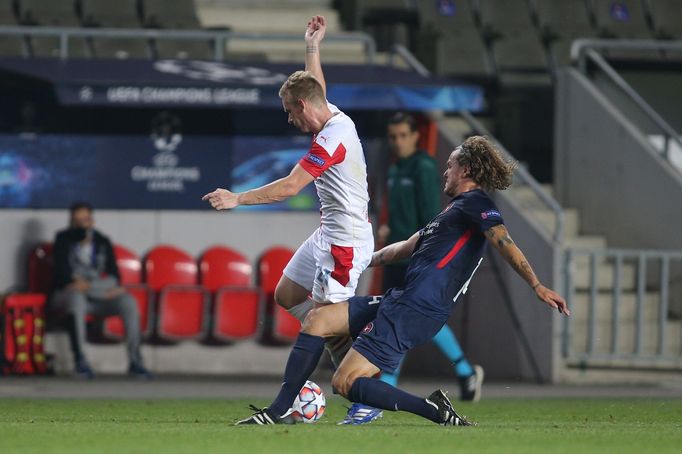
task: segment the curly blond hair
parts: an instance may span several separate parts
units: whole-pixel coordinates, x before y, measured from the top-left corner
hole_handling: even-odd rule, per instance
[[[512,176],[518,162],[505,160],[501,153],[487,137],[479,136],[473,136],[468,138],[458,147],[460,151],[457,155],[457,161],[459,165],[468,168],[469,177],[477,184],[481,186],[487,191],[507,189],[512,183]]]
[[[318,104],[324,103],[325,99],[323,88],[319,82],[310,71],[296,71],[288,77],[279,90],[279,97],[283,99],[288,96],[294,101],[301,99]]]

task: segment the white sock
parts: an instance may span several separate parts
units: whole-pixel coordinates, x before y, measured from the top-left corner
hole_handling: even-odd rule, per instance
[[[305,318],[308,313],[314,306],[312,299],[308,297],[305,301],[287,310],[287,311],[296,318],[302,323],[304,322]]]

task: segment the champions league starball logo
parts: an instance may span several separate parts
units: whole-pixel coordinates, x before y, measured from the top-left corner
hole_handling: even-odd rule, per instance
[[[181,122],[178,117],[167,112],[163,112],[152,119],[151,132],[150,136],[156,149],[163,152],[171,152],[175,150],[182,141],[181,126]]]
[[[185,182],[195,182],[200,179],[201,173],[199,167],[179,167],[179,156],[174,153],[182,142],[181,122],[178,117],[167,112],[163,112],[152,120],[150,139],[158,152],[152,157],[153,167],[136,166],[131,169],[131,177],[134,182],[147,182],[147,190],[151,192],[185,192]]]
[[[287,75],[281,73],[273,72],[267,69],[250,66],[234,66],[226,63],[218,62],[183,60],[161,60],[154,63],[154,68],[161,73],[173,74],[197,80],[205,80],[222,83],[242,83],[252,85],[270,85],[282,83],[287,79]]]

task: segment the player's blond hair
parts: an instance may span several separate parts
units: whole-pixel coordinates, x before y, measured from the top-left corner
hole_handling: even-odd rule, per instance
[[[512,183],[512,177],[514,170],[517,166],[517,162],[505,160],[501,153],[488,138],[480,136],[472,136],[467,139],[458,147],[460,151],[456,158],[459,165],[468,168],[470,178],[486,190],[503,190],[508,188]]]
[[[311,72],[307,71],[296,71],[288,77],[279,90],[279,97],[283,99],[287,97],[295,101],[301,99],[318,104],[322,104],[325,100],[323,88]]]

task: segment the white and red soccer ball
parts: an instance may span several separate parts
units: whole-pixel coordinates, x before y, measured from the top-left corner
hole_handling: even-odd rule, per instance
[[[325,411],[326,405],[326,400],[322,389],[314,382],[308,380],[301,389],[292,406],[292,416],[297,422],[310,423],[314,423],[322,417]]]

